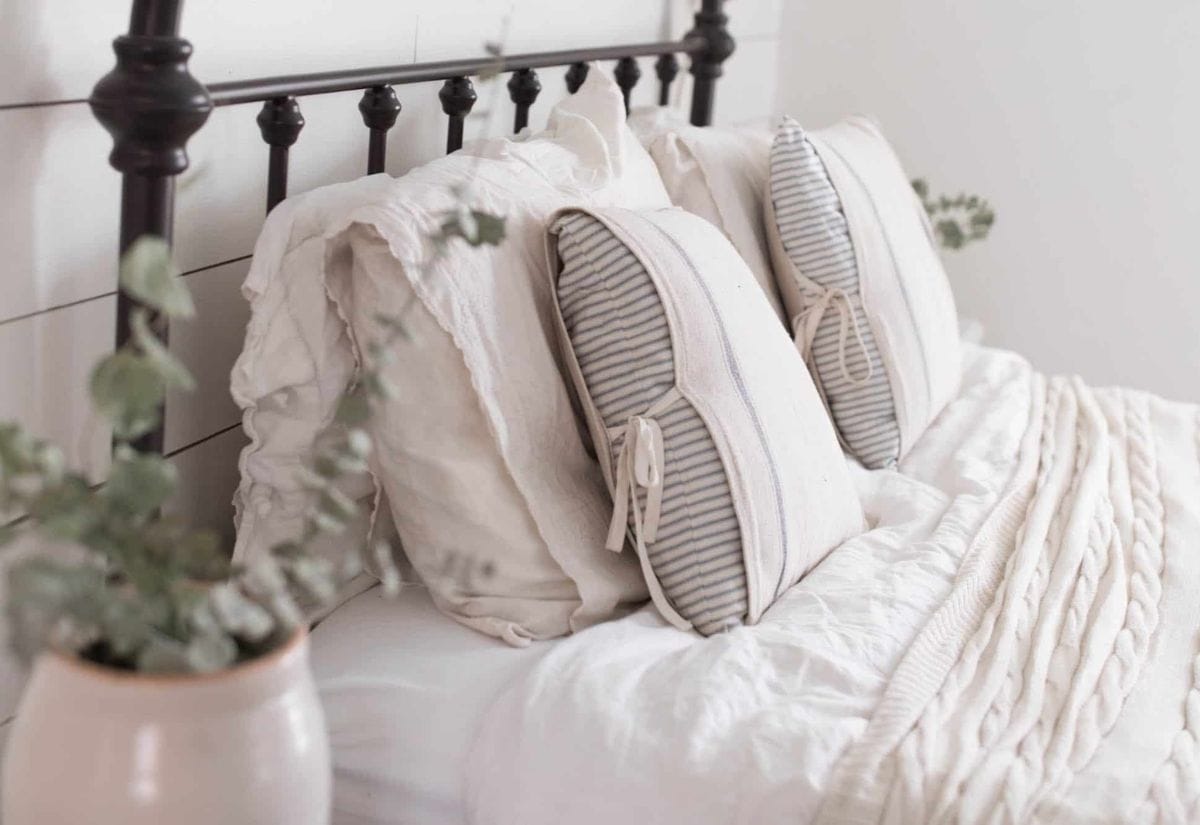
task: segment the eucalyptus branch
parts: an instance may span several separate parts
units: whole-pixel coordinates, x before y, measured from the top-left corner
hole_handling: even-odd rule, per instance
[[[923,179],[914,179],[912,185],[929,217],[942,248],[957,250],[974,241],[986,239],[995,221],[995,212],[987,201],[979,196],[961,193],[953,197],[942,195],[936,198],[931,197],[928,183]]]

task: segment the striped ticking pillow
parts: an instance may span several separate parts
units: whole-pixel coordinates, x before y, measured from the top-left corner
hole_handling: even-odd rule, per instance
[[[656,529],[645,530],[649,560],[673,609],[706,635],[741,623],[748,608],[741,536],[725,471],[711,435],[696,411],[675,389],[674,355],[664,307],[645,267],[616,236],[591,214],[569,213],[556,225],[562,268],[557,285],[563,319],[587,388],[606,429],[613,433],[614,463],[629,455],[632,444],[644,444],[663,452],[662,495]],[[623,542],[625,521],[618,513],[616,541]],[[647,492],[639,491],[644,506]]]
[[[843,144],[851,151],[866,143],[889,175],[871,177],[873,167],[837,156],[835,129],[830,144],[820,144],[789,117],[778,130],[771,149],[768,191],[768,232],[772,237],[780,292],[789,313],[796,344],[808,364],[845,447],[868,468],[893,467],[957,387],[958,343],[955,335],[941,345],[931,344],[940,328],[956,328],[956,317],[943,272],[927,238],[908,181],[873,124],[860,118],[839,126],[852,137]],[[939,315],[932,331],[921,329],[924,320],[910,313],[910,306],[925,290],[935,293],[938,300],[929,302]],[[949,376],[935,387],[929,376],[931,363],[938,362],[939,374]],[[843,177],[836,183],[827,163],[837,159]],[[856,211],[849,214],[845,197],[853,197]],[[912,411],[897,403],[899,396],[907,397]],[[904,222],[889,220],[894,213],[906,217]],[[877,208],[882,199],[892,212]]]
[[[778,132],[771,150],[770,196],[777,230],[786,255],[809,281],[799,286],[804,302],[792,318],[793,331],[802,354],[809,363],[840,434],[850,452],[869,468],[894,466],[900,455],[900,437],[893,396],[872,330],[864,322],[857,261],[841,202],[818,154],[797,122],[788,118]],[[846,347],[851,329],[857,346]]]
[[[708,328],[715,362],[726,361],[720,370],[706,369],[697,392],[716,382],[733,396],[747,393],[741,361],[755,350],[730,343],[734,332],[720,312],[704,316],[706,277],[697,272],[676,231],[681,220],[688,230],[720,234],[705,222],[676,210],[645,215],[622,210],[566,211],[552,224],[554,285],[569,357],[615,503],[608,548],[621,550],[630,532],[657,607],[670,622],[709,635],[757,618],[755,566],[746,563],[760,548],[747,545],[755,536],[742,528],[744,517],[787,523],[781,483],[768,477],[784,473],[763,432],[755,435],[753,422],[744,433],[751,442],[735,450],[722,450],[719,442],[731,436],[730,421],[713,408],[707,418],[678,367],[689,337],[678,319],[687,317]],[[753,506],[739,500],[727,462],[743,463],[746,452],[755,456],[752,470],[762,477],[762,489],[775,492]],[[774,313],[736,253],[743,273],[743,302],[755,310],[748,317],[769,327]],[[842,463],[834,456],[836,487],[852,504],[841,508],[851,514],[838,537],[848,536],[862,519]],[[786,551],[774,564],[769,598],[788,582]],[[776,325],[766,340],[787,351],[788,342]],[[827,454],[837,452],[832,430],[826,425]],[[667,280],[678,289],[676,306],[662,287]],[[753,421],[757,411],[744,405],[740,418]],[[775,541],[788,539],[786,525],[780,534],[767,532]],[[798,557],[791,569],[808,568]],[[697,343],[692,354],[702,356],[703,346]]]

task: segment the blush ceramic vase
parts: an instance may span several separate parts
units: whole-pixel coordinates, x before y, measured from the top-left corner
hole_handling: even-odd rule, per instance
[[[8,825],[215,825],[329,825],[331,780],[328,740],[322,711],[309,667],[307,635],[298,632],[287,644],[262,657],[214,674],[151,676],[113,670],[59,654],[43,654],[37,661],[21,703],[4,761],[3,824]]]

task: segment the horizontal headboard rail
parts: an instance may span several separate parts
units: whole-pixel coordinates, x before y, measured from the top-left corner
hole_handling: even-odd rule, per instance
[[[619,60],[623,58],[654,57],[669,54],[695,54],[706,48],[706,41],[698,36],[680,40],[628,45],[496,56],[318,73],[292,75],[218,83],[207,86],[214,106],[259,102],[282,97],[299,97],[365,89],[378,86],[411,84],[475,76],[486,73],[506,73],[526,69],[550,68],[597,61]]]

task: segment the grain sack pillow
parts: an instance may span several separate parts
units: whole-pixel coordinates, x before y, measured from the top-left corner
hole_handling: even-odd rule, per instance
[[[674,625],[707,635],[758,619],[771,602],[842,541],[862,530],[863,516],[842,452],[811,380],[750,271],[718,229],[681,209],[634,211],[617,208],[567,209],[551,222],[548,249],[565,353],[613,502],[607,548],[620,552],[628,539],[636,550],[651,596],[662,615]]]
[[[855,116],[819,133],[805,132],[795,120],[785,118],[772,145],[766,202],[775,270],[782,299],[791,318],[795,342],[809,366],[845,447],[869,469],[895,466],[957,391],[960,377],[960,351],[955,303],[923,211],[899,162],[873,120]]]

